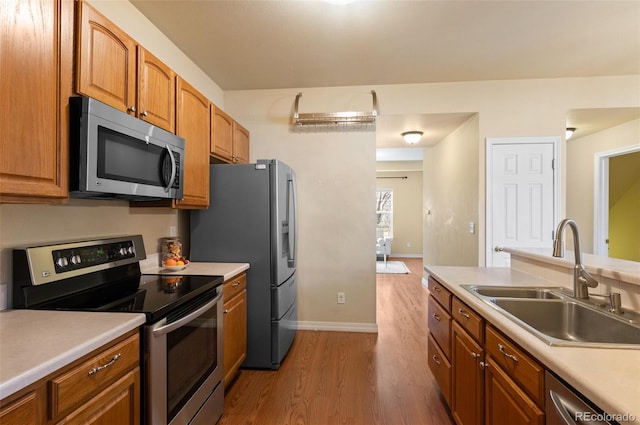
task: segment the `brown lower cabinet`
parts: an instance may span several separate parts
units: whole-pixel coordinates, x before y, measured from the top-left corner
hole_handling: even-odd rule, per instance
[[[226,388],[238,372],[239,368],[246,358],[247,348],[247,303],[246,280],[246,273],[242,273],[234,277],[225,281],[223,290],[224,304],[223,306],[224,310],[223,327],[224,331],[224,372],[223,383]]]
[[[544,404],[544,368],[539,362],[451,293],[433,277],[429,277],[429,327],[428,364],[457,425],[493,425],[497,424],[530,425],[541,425],[545,423]]]
[[[0,422],[4,425],[93,424],[140,425],[140,401],[139,332],[135,330],[91,353],[0,402]]]

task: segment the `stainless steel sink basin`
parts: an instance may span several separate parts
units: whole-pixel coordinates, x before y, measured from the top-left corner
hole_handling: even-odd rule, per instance
[[[597,344],[614,344],[633,345],[640,344],[640,328],[620,318],[614,317],[602,311],[568,300],[544,300],[508,299],[494,299],[493,303],[524,323],[535,331],[549,338],[550,343],[561,341]]]
[[[535,335],[550,345],[593,347],[626,348],[640,349],[640,314],[628,311],[621,315],[610,313],[598,303],[575,299],[560,288],[463,285],[464,288],[511,320]]]
[[[506,297],[511,298],[544,299],[556,299],[560,298],[560,295],[551,291],[559,291],[560,288],[546,288],[524,287],[492,286],[477,286],[468,286],[467,288],[481,296],[493,298],[502,298]]]

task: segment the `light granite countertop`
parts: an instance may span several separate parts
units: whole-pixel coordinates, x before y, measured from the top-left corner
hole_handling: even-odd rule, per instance
[[[145,314],[30,310],[5,310],[0,312],[0,400],[18,391],[130,331],[145,323]]]
[[[177,275],[193,275],[216,276],[223,276],[225,281],[250,268],[250,263],[224,263],[202,262],[190,262],[184,269],[177,271],[171,271],[165,268],[154,266],[146,268],[142,267],[142,274]]]
[[[488,285],[539,286],[559,286],[554,283],[529,274],[508,268],[463,267],[447,266],[425,266],[425,271],[444,285],[457,297],[481,315],[559,376],[609,414],[621,414],[628,413],[635,416],[635,423],[640,425],[640,350],[632,349],[586,348],[550,346],[506,317],[460,286],[468,284]]]

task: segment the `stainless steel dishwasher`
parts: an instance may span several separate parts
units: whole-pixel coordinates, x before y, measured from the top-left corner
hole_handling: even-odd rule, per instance
[[[586,424],[618,424],[613,419],[614,415],[608,414],[595,406],[581,395],[547,371],[545,377],[546,411],[546,425],[563,425]]]

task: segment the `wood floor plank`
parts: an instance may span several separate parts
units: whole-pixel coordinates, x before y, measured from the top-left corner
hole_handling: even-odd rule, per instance
[[[293,346],[278,371],[242,370],[225,395],[225,413],[218,424],[225,425],[451,425],[453,422],[427,365],[427,291],[422,285],[422,259],[401,259],[411,269],[411,274],[377,274],[377,314],[378,334],[350,332],[298,331]]]

